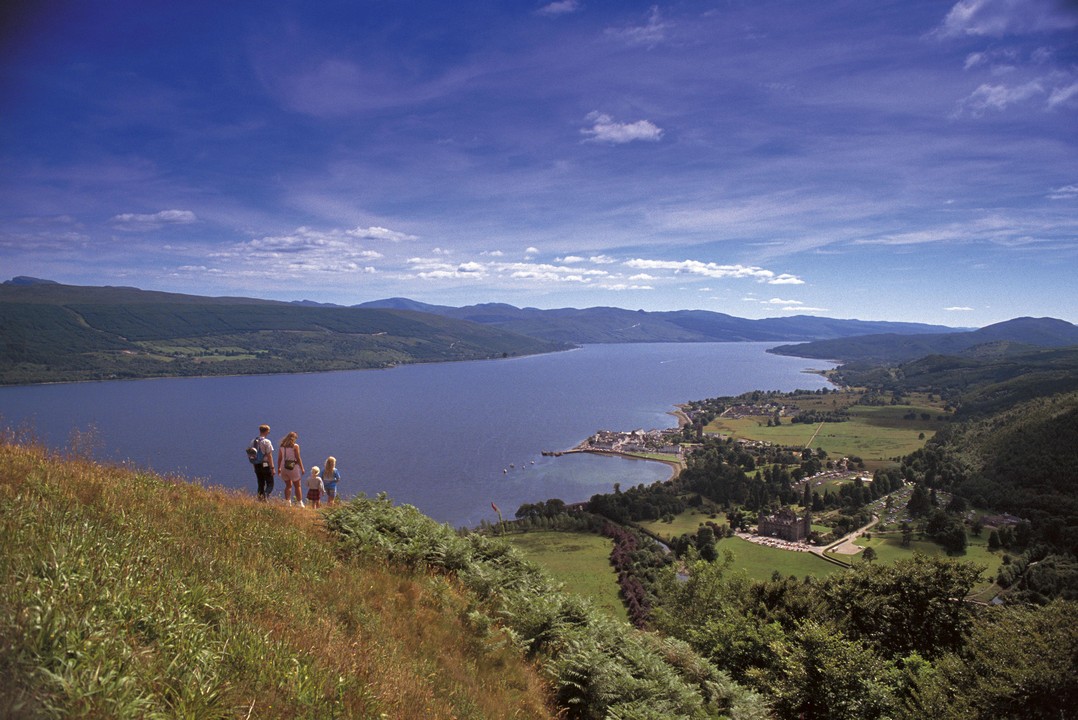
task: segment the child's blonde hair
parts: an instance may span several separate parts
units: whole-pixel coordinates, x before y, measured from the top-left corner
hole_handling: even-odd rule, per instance
[[[312,477],[318,476],[320,474],[320,470],[318,466],[313,466],[311,469],[311,473]]]
[[[332,475],[335,469],[336,460],[334,456],[328,456],[324,464],[325,471],[326,477],[332,478]]]

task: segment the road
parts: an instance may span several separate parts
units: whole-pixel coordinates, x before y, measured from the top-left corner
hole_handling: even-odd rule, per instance
[[[862,549],[855,545],[853,541],[861,536],[879,522],[879,516],[873,515],[872,520],[868,523],[827,546],[822,548],[813,548],[811,552],[826,558],[825,553],[830,551],[837,554],[852,555],[857,554]]]

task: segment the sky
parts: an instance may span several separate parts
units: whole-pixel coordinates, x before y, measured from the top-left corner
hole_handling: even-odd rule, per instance
[[[329,0],[34,2],[11,0],[0,12],[0,279],[25,275],[80,285],[129,285],[153,290],[353,304],[392,296],[457,306],[489,301],[544,308],[608,306],[650,310],[705,309],[753,319],[801,314],[975,327],[1025,315],[1078,321],[1078,4],[1070,0],[848,0],[520,1]]]

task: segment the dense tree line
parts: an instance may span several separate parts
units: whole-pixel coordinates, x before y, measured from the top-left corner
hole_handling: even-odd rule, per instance
[[[636,530],[606,522],[601,533],[614,542],[610,557],[611,563],[617,573],[620,592],[627,609],[630,621],[637,627],[644,628],[650,617],[654,587],[658,577],[658,571],[671,563],[671,558],[654,540]]]
[[[639,485],[623,491],[616,485],[614,493],[598,494],[593,496],[586,505],[587,511],[605,517],[618,524],[626,524],[634,522],[658,520],[664,516],[681,514],[689,505],[686,500],[680,496],[678,488],[672,483],[657,483],[650,486]]]
[[[1076,604],[1056,601],[1043,608],[1014,607],[984,608],[961,602],[978,580],[979,569],[972,564],[918,555],[891,565],[863,565],[823,580],[776,577],[767,582],[752,582],[731,571],[731,562],[696,562],[684,582],[667,571],[653,615],[654,627],[686,641],[722,669],[773,699],[778,717],[839,719],[926,718],[1070,717],[1078,697],[1078,636],[1070,620]]]
[[[904,478],[930,489],[945,490],[961,497],[970,505],[1013,514],[1029,522],[1032,542],[1042,542],[1071,555],[1078,553],[1078,442],[1078,392],[1028,402],[986,419],[968,422],[946,428],[926,443],[925,447],[901,459],[901,471]]]

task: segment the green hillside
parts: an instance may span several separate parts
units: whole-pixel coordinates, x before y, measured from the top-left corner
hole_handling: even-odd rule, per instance
[[[982,346],[1003,343],[1042,347],[1064,347],[1078,344],[1078,327],[1068,322],[1053,318],[1039,318],[1023,317],[987,326],[974,331],[932,334],[885,333],[820,340],[794,345],[784,345],[772,348],[769,352],[783,355],[861,363],[892,365],[931,355],[955,355]]]
[[[0,717],[63,718],[605,718],[766,718],[765,702],[704,661],[683,642],[639,632],[568,593],[500,540],[478,535],[463,537],[406,506],[395,506],[385,499],[356,499],[324,514],[79,459],[51,456],[37,447],[14,444],[7,438],[0,447]]]
[[[119,288],[74,287],[56,284],[12,285],[0,285],[0,384],[168,376],[241,374],[377,368],[406,363],[484,359],[554,351],[568,347],[469,322],[409,311],[321,307],[239,298],[211,298]]]
[[[162,479],[149,474],[46,455],[40,448],[0,443],[0,718],[401,718],[498,717],[508,713],[524,718],[552,718],[547,683],[497,627],[480,637],[470,619],[475,600],[447,578],[403,568],[374,555],[344,554],[313,513],[297,512],[245,496]]]

